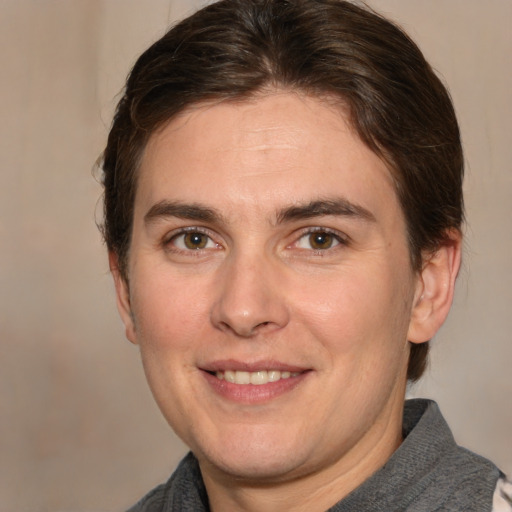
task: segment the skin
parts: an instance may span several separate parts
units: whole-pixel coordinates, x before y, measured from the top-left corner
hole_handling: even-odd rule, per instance
[[[318,99],[288,91],[274,91],[243,102],[196,105],[151,136],[140,169],[129,260],[128,285],[116,270],[116,255],[110,255],[120,310],[129,340],[139,345],[148,383],[166,419],[199,459],[212,510],[323,511],[341,499],[385,463],[401,442],[401,422],[410,342],[419,343],[431,338],[445,319],[451,303],[460,256],[460,236],[453,232],[452,242],[426,257],[421,273],[411,269],[404,219],[388,168],[350,129],[342,110]],[[296,370],[300,375],[265,386],[225,385],[212,374],[217,370],[277,368]]]

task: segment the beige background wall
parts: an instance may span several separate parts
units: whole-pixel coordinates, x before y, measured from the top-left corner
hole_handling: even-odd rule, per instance
[[[103,147],[116,96],[136,55],[164,31],[169,22],[202,2],[167,0],[0,0],[0,512],[120,511],[168,475],[184,450],[171,434],[148,393],[135,348],[125,341],[117,315],[104,251],[94,221],[101,189],[92,177],[93,163]],[[512,141],[509,134],[512,115],[512,1],[500,0],[372,0],[371,5],[399,21],[421,45],[425,53],[449,83],[460,118],[468,164],[466,187],[469,224],[465,264],[453,313],[435,342],[432,370],[411,393],[437,398],[461,443],[494,459],[504,469],[512,474],[512,268]]]

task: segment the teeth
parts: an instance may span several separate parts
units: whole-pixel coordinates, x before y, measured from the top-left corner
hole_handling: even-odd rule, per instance
[[[281,379],[286,379],[298,376],[301,372],[277,371],[279,370],[261,371],[252,372],[242,371],[235,371],[227,370],[223,372],[221,371],[216,372],[216,377],[221,380],[226,380],[227,382],[241,385],[245,385],[249,384],[258,385],[266,384],[270,382],[275,382]]]

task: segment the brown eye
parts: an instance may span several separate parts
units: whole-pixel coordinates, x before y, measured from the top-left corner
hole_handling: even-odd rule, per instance
[[[309,243],[311,247],[316,250],[323,250],[331,248],[336,240],[332,234],[325,232],[316,232],[309,234]]]
[[[181,251],[194,251],[206,249],[213,249],[218,247],[208,235],[199,231],[187,231],[176,235],[169,241],[169,245]]]
[[[209,240],[208,236],[202,233],[198,232],[190,232],[192,233],[187,233],[183,235],[183,242],[186,248],[191,250],[204,249],[207,245]]]
[[[200,254],[205,255],[210,251],[223,248],[222,246],[215,242],[213,238],[204,232],[193,229],[184,229],[184,230],[176,234],[164,242],[164,246],[167,251],[174,252],[183,255],[189,254],[190,255],[194,252],[198,257]]]
[[[306,233],[297,240],[295,247],[300,249],[318,251],[324,251],[335,248],[337,246],[344,243],[340,235],[321,229],[315,229]]]

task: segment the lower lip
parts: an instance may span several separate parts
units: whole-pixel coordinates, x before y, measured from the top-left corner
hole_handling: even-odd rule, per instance
[[[217,394],[234,402],[246,404],[258,404],[266,402],[285,394],[292,390],[306,379],[310,372],[306,371],[299,374],[299,375],[260,385],[246,384],[242,385],[228,382],[223,379],[219,379],[214,375],[205,371],[202,371],[206,380],[211,387]]]

